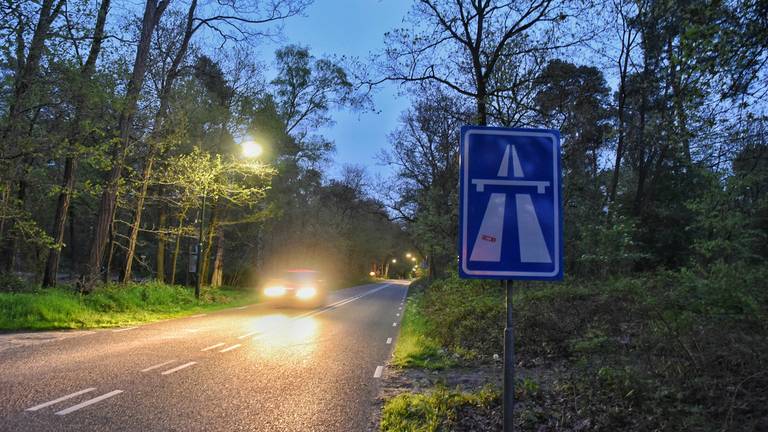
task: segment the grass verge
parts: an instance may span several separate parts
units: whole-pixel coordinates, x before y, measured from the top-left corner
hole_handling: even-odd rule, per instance
[[[428,322],[422,311],[423,294],[418,292],[408,297],[397,343],[395,347],[391,364],[398,367],[414,367],[432,369],[442,369],[453,365],[454,361],[446,355],[444,350],[439,342],[428,335]]]
[[[195,299],[193,291],[189,288],[168,285],[156,282],[145,282],[122,285],[110,285],[103,287],[88,295],[83,295],[66,288],[39,289],[30,292],[8,293],[0,293],[0,330],[33,330],[94,328],[132,325],[157,320],[183,316],[190,314],[236,306],[255,301],[255,295],[249,292],[229,289],[205,289],[199,300]]]
[[[487,388],[471,393],[438,387],[431,392],[422,394],[414,393],[403,393],[387,401],[383,408],[380,429],[386,432],[433,432],[451,430],[464,430],[461,424],[469,420],[466,414],[494,410],[498,410],[499,403],[499,393],[493,389]],[[475,423],[472,427],[484,427],[477,430],[491,430],[496,429],[491,425],[481,426]],[[485,416],[491,418],[494,416]]]

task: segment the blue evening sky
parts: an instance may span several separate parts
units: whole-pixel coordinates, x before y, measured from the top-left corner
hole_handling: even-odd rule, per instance
[[[400,26],[411,4],[412,0],[315,0],[302,16],[291,18],[285,22],[283,43],[290,43],[308,46],[314,56],[332,55],[357,57],[362,61],[367,61],[370,52],[382,50],[384,33]],[[336,151],[332,175],[336,173],[343,164],[356,164],[365,166],[371,174],[387,174],[391,170],[380,165],[375,155],[388,146],[388,134],[397,126],[400,115],[409,105],[407,98],[398,96],[398,84],[387,83],[374,94],[375,112],[358,113],[346,111],[337,111],[332,114],[336,124],[319,132],[336,143]],[[262,48],[266,61],[271,61],[274,48],[268,45]]]

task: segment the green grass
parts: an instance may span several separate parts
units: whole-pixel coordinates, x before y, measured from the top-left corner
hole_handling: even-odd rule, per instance
[[[446,355],[439,342],[427,335],[429,331],[428,322],[422,312],[420,303],[423,299],[423,294],[417,293],[410,295],[407,301],[399,335],[393,355],[392,364],[398,367],[415,367],[431,369],[441,369],[452,366],[454,362]]]
[[[88,295],[83,295],[66,288],[41,289],[30,292],[10,293],[0,293],[0,330],[25,330],[98,328],[131,325],[151,321],[241,305],[256,300],[252,293],[227,289],[205,289],[200,300],[195,299],[192,289],[179,286],[172,286],[155,282],[105,286]]]
[[[491,405],[498,404],[499,395],[497,391],[487,388],[475,393],[467,393],[439,387],[427,394],[405,393],[401,394],[387,401],[383,407],[380,428],[381,432],[431,432],[451,430],[457,422],[462,420],[461,411],[466,408],[475,409],[489,408]]]

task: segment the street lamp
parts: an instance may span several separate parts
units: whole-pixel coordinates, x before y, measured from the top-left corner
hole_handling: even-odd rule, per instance
[[[261,156],[263,152],[263,147],[258,143],[248,140],[250,141],[244,141],[241,145],[242,151],[242,155],[247,158],[255,158]]]
[[[412,256],[412,254],[410,253],[406,253],[406,258],[411,258]]]
[[[196,263],[196,276],[195,297],[199,300],[201,290],[202,280],[201,267],[204,242],[204,226],[205,210],[207,195],[206,185],[204,185],[203,194],[201,202],[200,222],[198,247]],[[263,149],[260,144],[250,140],[248,140],[241,143],[241,152],[243,157],[248,158],[257,158],[263,153]]]
[[[396,259],[392,259],[391,261],[392,263],[396,263],[398,261]]]

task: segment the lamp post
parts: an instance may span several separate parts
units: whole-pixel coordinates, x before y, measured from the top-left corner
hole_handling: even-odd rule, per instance
[[[204,185],[203,194],[201,202],[201,206],[198,249],[196,264],[196,276],[195,297],[199,300],[202,283],[202,278],[203,276],[201,272],[202,256],[204,244],[204,224],[205,210],[207,195],[207,185]],[[260,156],[263,152],[263,147],[259,144],[250,140],[248,140],[241,143],[241,149],[243,157],[248,158],[255,158]]]
[[[196,299],[200,299],[200,294],[202,281],[201,266],[204,241],[204,225],[205,209],[207,194],[207,188],[204,186],[201,204],[201,208],[198,246],[196,264],[196,278],[195,295]]]

